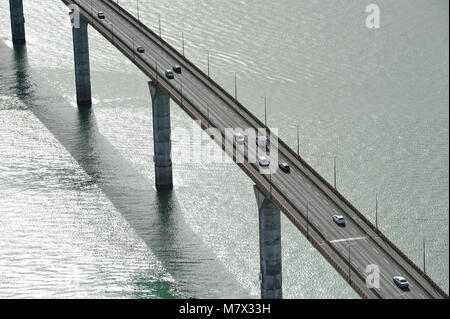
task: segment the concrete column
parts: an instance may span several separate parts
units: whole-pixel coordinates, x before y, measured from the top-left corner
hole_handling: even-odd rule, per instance
[[[261,299],[282,299],[282,273],[281,250],[281,233],[280,210],[255,184],[254,189],[257,202],[259,214],[259,228],[260,250],[260,263]]]
[[[170,109],[170,96],[153,82],[148,82],[152,100],[153,127],[154,145],[155,178],[156,182],[156,188],[159,190],[167,190],[173,188],[171,150],[171,132]]]
[[[23,11],[23,0],[9,0],[10,7],[10,11],[11,27],[13,43],[16,44],[25,44],[26,40],[25,39],[25,25],[24,27],[25,21]]]
[[[88,26],[87,22],[82,18],[80,18],[80,24],[78,28],[72,26],[73,43],[74,53],[75,75],[77,102],[79,107],[89,107],[92,105],[91,94],[90,69],[89,55],[88,32],[87,28]]]

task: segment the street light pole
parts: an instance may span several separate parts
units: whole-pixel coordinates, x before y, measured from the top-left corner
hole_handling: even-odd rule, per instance
[[[160,40],[162,39],[161,30],[161,20],[160,13],[158,13],[158,17],[159,29],[159,34]]]
[[[423,270],[426,274],[426,257],[425,242],[425,236],[423,236]]]
[[[184,41],[185,43],[184,38],[184,32],[182,32],[182,52],[184,57],[185,55],[185,45]]]
[[[207,65],[208,73],[208,77],[210,77],[210,62],[209,49],[207,52]]]
[[[423,244],[423,271],[426,272],[426,241],[425,234],[423,228],[423,224],[422,222],[422,226]],[[439,222],[444,221],[448,222],[448,219],[434,218],[415,218],[416,221],[435,221]]]
[[[268,98],[264,97],[265,105],[265,125],[267,128],[267,99]]]
[[[376,217],[375,215],[376,219],[376,227],[378,230],[378,197],[376,193]]]
[[[235,71],[235,98],[237,101],[237,76]]]
[[[334,156],[334,188],[337,189],[336,176],[336,156]]]
[[[300,137],[299,139],[299,126],[297,123],[297,153],[299,156],[299,147],[300,149],[299,141]]]
[[[155,56],[155,77],[157,84],[158,82],[158,63],[157,56]]]
[[[139,0],[137,0],[137,15],[138,21],[140,21],[139,10]]]

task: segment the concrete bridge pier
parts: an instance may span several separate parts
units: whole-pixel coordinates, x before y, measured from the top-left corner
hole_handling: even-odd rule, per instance
[[[73,41],[74,55],[75,71],[76,93],[78,106],[84,108],[91,107],[92,103],[91,94],[90,68],[89,55],[88,32],[87,28],[89,24],[82,18],[80,18],[79,28],[75,24],[72,28]]]
[[[168,94],[154,83],[150,81],[148,83],[152,100],[153,129],[154,143],[154,151],[155,173],[156,186],[157,190],[169,190],[173,188],[171,151],[171,132],[170,109],[170,98]]]
[[[9,0],[10,7],[10,11],[11,27],[13,44],[25,44],[26,41],[25,36],[25,21],[23,11],[23,0]]]
[[[281,233],[280,210],[255,184],[254,189],[257,202],[259,214],[259,228],[260,250],[260,269],[261,291],[261,299],[282,299],[282,273],[281,250]]]

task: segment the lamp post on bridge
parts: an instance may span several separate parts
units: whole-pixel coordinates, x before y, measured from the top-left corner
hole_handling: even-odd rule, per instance
[[[158,18],[159,30],[159,34],[160,40],[162,40],[161,25],[161,16],[159,12],[158,14]]]
[[[425,236],[423,236],[423,270],[426,274],[426,257],[425,242]]]
[[[156,54],[155,56],[155,77],[157,84],[158,82],[158,62]]]
[[[297,153],[299,156],[300,143],[299,130],[299,126],[297,123]]]
[[[137,0],[137,15],[138,21],[140,21],[139,8],[139,0]]]
[[[237,75],[235,71],[235,98],[237,101]]]
[[[375,219],[376,223],[376,227],[378,230],[378,196],[376,193],[376,203],[375,212],[376,214]]]
[[[426,241],[426,237],[424,231],[423,226],[421,227],[422,239],[422,251],[423,267],[423,271],[426,272],[426,244],[425,246]],[[448,223],[448,219],[442,218],[412,218],[415,222],[422,221],[420,222],[429,221],[440,222],[444,221]],[[405,221],[405,220],[409,221],[409,219],[401,218],[393,218],[394,220]]]
[[[185,45],[184,36],[184,32],[182,32],[182,53],[184,57],[185,55]]]
[[[267,128],[267,98],[265,95],[264,100],[264,111],[265,125]]]
[[[334,188],[337,189],[337,180],[336,165],[336,156],[333,157],[334,165]]]
[[[423,270],[426,274],[426,239],[424,231],[422,225],[422,232],[423,238],[422,242],[423,258]],[[448,221],[447,219],[431,218],[416,218],[416,221]]]
[[[210,76],[210,58],[209,49],[207,52],[207,74],[209,78]]]

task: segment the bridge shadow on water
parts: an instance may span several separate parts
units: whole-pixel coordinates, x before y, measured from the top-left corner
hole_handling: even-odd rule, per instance
[[[44,84],[36,84],[40,79],[28,65],[26,46],[15,46],[13,53],[16,70],[16,86],[14,90],[17,95],[65,148],[99,187],[147,245],[175,280],[177,288],[182,296],[198,298],[249,298],[249,292],[241,286],[216,257],[213,251],[202,242],[185,221],[176,196],[176,191],[157,192],[154,187],[154,182],[142,176],[99,131],[96,122],[94,110],[89,108],[81,110],[75,108],[67,101]],[[153,165],[150,158],[147,165]],[[0,42],[0,47],[5,45]]]

